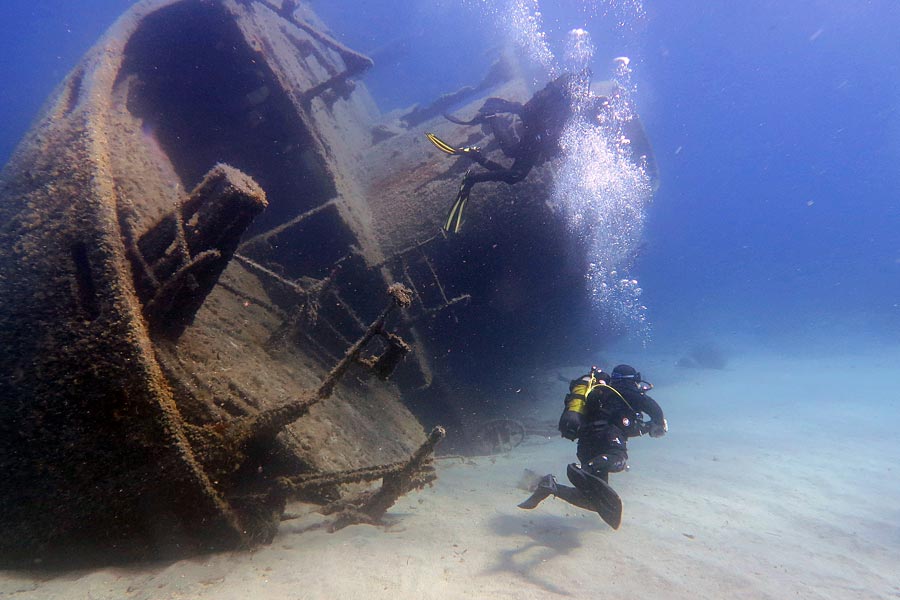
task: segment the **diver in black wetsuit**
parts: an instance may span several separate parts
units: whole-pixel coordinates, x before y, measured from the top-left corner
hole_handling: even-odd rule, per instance
[[[506,167],[485,157],[478,147],[453,147],[430,133],[425,135],[441,151],[451,155],[467,156],[488,171],[466,173],[443,228],[446,232],[458,233],[462,223],[462,215],[472,188],[476,183],[488,181],[501,181],[511,185],[523,180],[534,167],[554,158],[560,153],[560,139],[567,122],[575,114],[576,106],[583,105],[590,118],[598,116],[608,105],[607,98],[596,96],[590,97],[588,102],[575,102],[577,94],[589,94],[589,73],[585,71],[577,75],[567,73],[550,82],[524,104],[499,98],[488,98],[472,120],[464,121],[445,115],[448,120],[461,125],[481,125],[497,139],[503,153],[513,159],[513,165]]]
[[[621,522],[621,502],[617,495],[608,485],[608,474],[625,470],[627,458],[627,439],[648,433],[654,438],[664,436],[668,429],[662,409],[646,392],[650,387],[633,367],[623,364],[614,368],[611,376],[594,367],[589,374],[571,382],[570,391],[565,400],[565,409],[560,419],[559,429],[563,437],[578,441],[577,456],[581,464],[569,464],[567,470],[568,478],[575,487],[558,484],[553,475],[544,475],[532,496],[518,506],[527,509],[534,508],[549,495],[554,495],[576,506],[596,511],[615,530]],[[651,418],[649,423],[643,421],[643,413]]]

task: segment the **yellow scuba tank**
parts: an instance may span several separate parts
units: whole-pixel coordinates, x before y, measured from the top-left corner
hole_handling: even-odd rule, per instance
[[[566,396],[565,401],[566,410],[572,411],[584,415],[587,411],[587,398],[593,390],[601,384],[606,385],[604,381],[597,378],[597,373],[601,371],[594,365],[591,369],[590,374],[570,383],[570,393]]]

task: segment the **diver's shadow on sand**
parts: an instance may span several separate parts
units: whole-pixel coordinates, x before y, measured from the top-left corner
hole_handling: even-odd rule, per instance
[[[542,515],[523,514],[523,516],[498,514],[490,522],[491,529],[498,535],[511,538],[528,538],[514,548],[500,551],[497,563],[484,573],[509,572],[542,589],[549,593],[564,595],[572,595],[554,583],[539,576],[536,567],[568,554],[581,546],[581,535],[587,530],[594,530],[596,526],[577,527],[572,524],[573,520],[553,515]],[[580,519],[576,521],[580,526],[585,522]]]

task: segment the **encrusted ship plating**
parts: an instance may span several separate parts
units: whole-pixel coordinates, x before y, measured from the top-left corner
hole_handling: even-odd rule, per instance
[[[178,555],[271,542],[291,498],[320,504],[338,528],[352,522],[376,522],[399,496],[433,480],[432,452],[445,433],[439,426],[426,435],[419,418],[464,428],[472,410],[461,410],[459,399],[505,410],[495,385],[479,388],[477,377],[494,382],[523,370],[522,345],[536,337],[586,339],[566,315],[585,298],[577,285],[586,265],[561,219],[547,206],[547,168],[514,187],[485,184],[494,217],[476,218],[451,244],[438,229],[465,165],[438,161],[423,134],[427,129],[498,153],[496,142],[439,119],[448,105],[472,115],[488,93],[524,101],[529,88],[509,62],[499,61],[482,82],[401,114],[381,115],[359,79],[373,62],[334,40],[307,5],[289,0],[145,0],[124,15],[63,82],[0,176],[0,506],[0,558],[30,564],[64,554],[100,559]],[[345,484],[382,480],[376,491]]]
[[[343,483],[384,478],[380,497],[351,505],[360,518],[377,519],[398,496],[432,478],[428,456],[443,433],[439,428],[428,437],[390,388],[359,381],[338,384],[350,365],[358,362],[385,380],[411,347],[384,327],[389,312],[414,300],[406,287],[391,285],[388,309],[381,307],[390,275],[377,269],[385,260],[366,228],[366,208],[353,180],[343,176],[350,157],[332,148],[340,136],[368,133],[358,124],[370,118],[365,99],[335,105],[370,61],[327,37],[313,15],[289,3],[169,1],[139,3],[112,28],[68,78],[4,171],[0,183],[0,344],[0,456],[1,550],[7,559],[37,560],[65,548],[145,556],[244,546],[271,540],[289,496],[321,502],[338,500]],[[238,248],[249,227],[251,238]]]

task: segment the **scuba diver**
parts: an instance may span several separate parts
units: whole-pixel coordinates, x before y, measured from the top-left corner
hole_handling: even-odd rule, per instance
[[[495,97],[486,100],[473,119],[465,121],[444,114],[448,120],[461,125],[481,125],[485,133],[493,135],[505,156],[514,159],[509,168],[485,157],[477,146],[455,147],[445,142],[432,133],[425,133],[429,140],[441,151],[449,155],[467,157],[488,170],[474,174],[471,169],[467,170],[443,227],[446,232],[458,233],[462,224],[462,215],[472,189],[476,183],[488,181],[501,181],[511,185],[523,180],[534,167],[554,158],[560,153],[560,138],[567,123],[576,111],[576,107],[585,105],[586,118],[595,118],[608,107],[607,97],[589,96],[589,70],[577,74],[566,73],[549,83],[524,104]],[[578,91],[583,89],[588,102],[576,102],[576,96],[583,95]]]
[[[532,496],[517,506],[524,509],[534,509],[548,496],[553,495],[581,508],[598,512],[602,519],[614,529],[618,528],[621,522],[622,507],[620,498],[608,484],[609,473],[616,473],[627,469],[627,439],[648,433],[653,438],[663,437],[669,429],[661,407],[646,392],[653,387],[631,366],[623,364],[615,367],[610,376],[594,366],[587,375],[570,382],[570,391],[565,398],[565,408],[558,423],[562,437],[578,441],[577,454],[580,463],[568,464],[567,477],[574,487],[559,484],[551,473],[542,477]],[[650,417],[649,423],[643,420],[644,412]]]

